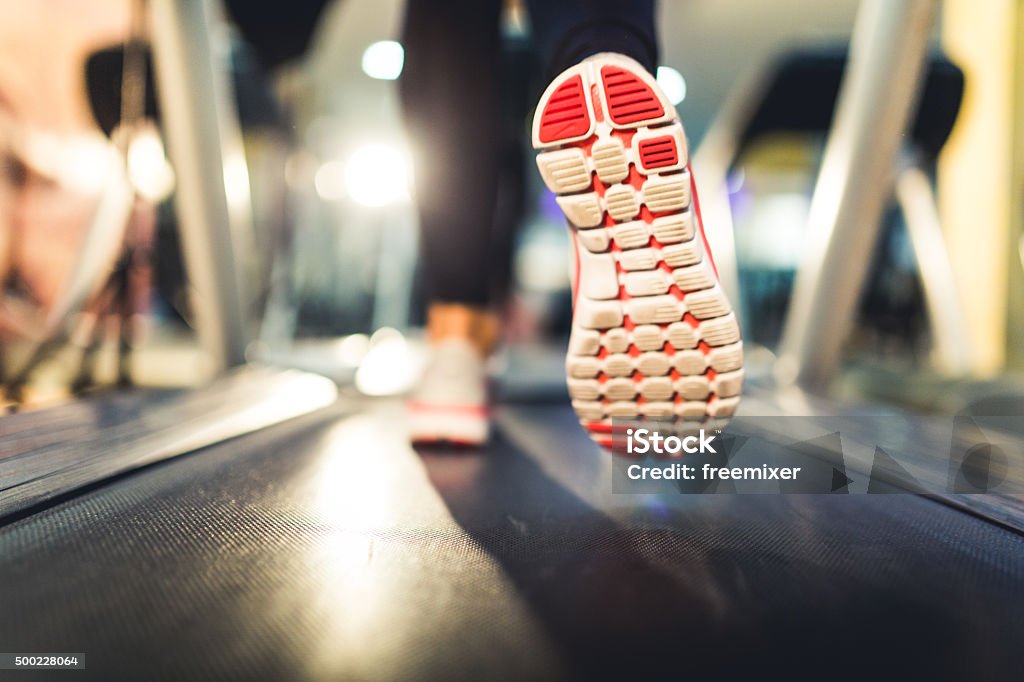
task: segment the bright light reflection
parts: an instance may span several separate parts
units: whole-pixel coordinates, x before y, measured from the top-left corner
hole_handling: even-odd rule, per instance
[[[316,512],[337,531],[365,533],[386,525],[395,515],[394,485],[390,478],[390,466],[367,454],[378,452],[385,437],[381,433],[380,424],[374,420],[357,418],[331,432],[331,439],[335,447],[317,474]]]
[[[370,338],[364,334],[352,334],[339,341],[336,348],[336,353],[338,358],[341,363],[349,367],[356,367],[360,365],[368,352],[370,345]]]
[[[380,80],[396,80],[401,74],[404,64],[404,49],[400,43],[389,40],[374,42],[367,47],[363,54],[361,63],[364,73],[372,78]]]
[[[665,66],[661,66],[657,68],[656,77],[657,82],[671,102],[676,106],[685,99],[687,92],[687,85],[685,79],[681,73],[673,67]]]
[[[326,201],[335,201],[345,197],[345,167],[343,163],[335,160],[326,162],[319,167],[314,178],[314,184],[317,194]]]
[[[344,183],[349,194],[357,203],[371,207],[382,207],[408,198],[411,179],[411,170],[408,155],[391,145],[375,143],[358,148],[351,156],[344,169]]]
[[[398,505],[393,469],[377,456],[387,438],[375,420],[362,417],[354,417],[346,420],[329,434],[322,464],[313,474],[311,509],[324,531],[306,559],[323,570],[317,574],[323,581],[312,603],[303,604],[303,608],[319,612],[324,628],[313,643],[316,651],[310,663],[328,670],[345,660],[344,653],[339,653],[338,640],[351,641],[388,612],[381,609],[389,604],[393,575],[377,569],[373,559],[375,545],[380,541],[382,531],[394,525]],[[328,678],[343,677],[335,671]]]
[[[175,180],[173,171],[165,156],[164,148],[159,137],[153,129],[147,129],[140,132],[133,138],[127,153],[127,165],[130,180],[138,193],[145,198],[155,203],[167,198],[173,189]]]
[[[362,363],[356,373],[355,380],[357,389],[365,395],[375,396],[398,395],[409,391],[419,376],[419,366],[416,354],[402,334],[395,329],[385,328],[375,332],[370,341],[370,346]]]
[[[113,160],[115,155],[114,149],[106,144],[84,138],[79,138],[69,144],[66,150],[67,157],[62,169],[63,180],[70,187],[86,193],[93,193],[99,191],[106,181],[107,175],[106,169]]]
[[[241,154],[235,154],[227,157],[224,162],[223,169],[226,196],[230,206],[244,206],[248,204],[250,196],[249,174],[245,159]]]

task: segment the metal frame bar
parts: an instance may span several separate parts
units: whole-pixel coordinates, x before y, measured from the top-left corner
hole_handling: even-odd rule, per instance
[[[952,375],[964,375],[970,371],[971,341],[964,322],[966,318],[949,255],[943,235],[935,197],[930,178],[918,165],[908,161],[898,172],[895,183],[895,194],[904,218],[917,264],[933,339],[933,359],[940,371]]]
[[[216,0],[149,0],[150,35],[153,48],[156,83],[171,160],[177,175],[176,204],[180,221],[185,262],[192,289],[192,301],[200,343],[207,352],[215,373],[243,364],[249,336],[245,319],[246,301],[242,265],[249,262],[243,252],[251,236],[251,212],[241,137],[226,64],[228,57],[228,46],[217,44],[211,31],[218,19]]]
[[[727,184],[729,171],[737,159],[740,135],[747,127],[760,101],[764,98],[769,68],[763,66],[750,71],[726,102],[702,140],[693,157],[694,177],[700,198],[705,234],[710,244],[721,285],[743,323],[745,317],[735,240],[735,231]]]
[[[879,229],[882,211],[891,193],[891,179],[903,137],[919,93],[929,35],[938,4],[936,0],[863,0],[854,30],[849,61],[840,92],[835,116],[811,204],[807,255],[799,268],[783,336],[776,377],[783,383],[796,382],[818,389],[828,382],[838,366],[841,348],[855,315]]]

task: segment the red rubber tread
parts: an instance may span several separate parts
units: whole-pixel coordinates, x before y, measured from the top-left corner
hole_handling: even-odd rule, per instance
[[[545,144],[582,136],[589,132],[591,124],[582,78],[578,75],[568,79],[553,92],[545,106],[541,119],[538,136],[540,141]]]
[[[678,165],[679,159],[675,137],[669,136],[649,139],[643,140],[638,147],[640,162],[645,169],[653,169]]]
[[[654,91],[637,75],[623,68],[612,66],[604,66],[601,70],[601,76],[609,111],[609,116],[615,125],[624,125],[662,117],[665,112],[660,100]]]

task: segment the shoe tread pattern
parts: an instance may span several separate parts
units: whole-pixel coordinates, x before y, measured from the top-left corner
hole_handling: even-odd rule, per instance
[[[567,71],[550,87],[537,111],[544,111],[552,94],[581,86],[592,95],[586,101],[592,134],[584,139],[538,139],[536,120],[534,140],[542,177],[558,199],[574,232],[580,270],[566,367],[570,394],[580,420],[597,441],[605,445],[611,417],[668,417],[700,423],[730,416],[735,411],[743,380],[742,343],[736,318],[719,284],[697,223],[685,136],[680,121],[652,78],[636,63],[619,56],[597,56]]]

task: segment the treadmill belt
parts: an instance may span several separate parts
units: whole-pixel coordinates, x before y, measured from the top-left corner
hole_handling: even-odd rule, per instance
[[[568,407],[507,407],[500,410],[495,441],[485,450],[411,450],[398,424],[398,404],[381,402],[360,413],[300,419],[145,468],[0,527],[0,638],[7,652],[85,652],[88,669],[65,674],[70,679],[233,679],[400,680],[607,678],[729,679],[778,669],[814,679],[1015,680],[1024,664],[1024,537],[916,495],[756,496],[612,495],[608,457],[589,444]]]

